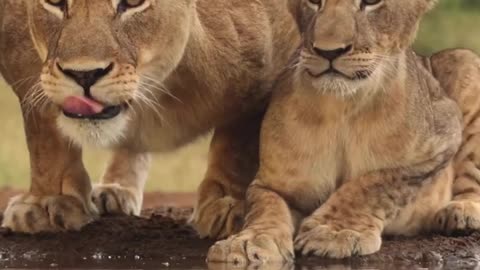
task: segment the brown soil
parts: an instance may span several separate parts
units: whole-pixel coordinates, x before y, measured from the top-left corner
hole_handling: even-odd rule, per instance
[[[87,226],[83,231],[57,234],[44,234],[32,236],[15,234],[5,230],[0,232],[0,267],[5,268],[15,267],[44,268],[88,268],[117,269],[135,268],[206,269],[205,256],[212,241],[198,239],[194,231],[185,224],[186,219],[191,212],[191,208],[177,208],[161,207],[154,210],[144,210],[144,217],[107,217]],[[298,258],[297,263],[298,269],[413,269],[417,268],[446,269],[474,269],[480,262],[480,232],[469,236],[457,237],[429,236],[411,239],[404,238],[386,239],[380,252],[370,256],[352,258],[347,260],[327,260],[315,258]],[[184,204],[192,201],[192,196],[183,195],[183,199],[158,200],[171,205]],[[228,265],[210,265],[210,269],[232,269]],[[268,267],[267,269],[280,269],[280,267]],[[293,269],[292,265],[281,269]]]

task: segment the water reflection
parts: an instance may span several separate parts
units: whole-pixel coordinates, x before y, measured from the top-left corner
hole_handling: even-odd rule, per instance
[[[211,270],[345,270],[360,269],[358,268],[352,268],[351,266],[342,264],[335,265],[321,266],[304,266],[291,264],[285,265],[274,264],[258,265],[251,265],[244,267],[238,267],[234,265],[230,264],[208,264],[208,269]],[[380,269],[378,268],[360,268],[363,269]],[[397,267],[393,269],[398,269]]]
[[[243,267],[239,267],[232,264],[213,263],[205,264],[204,259],[192,260],[187,260],[180,262],[157,261],[153,260],[137,261],[118,261],[109,259],[107,260],[100,260],[95,262],[89,261],[62,262],[52,263],[48,261],[35,262],[27,261],[0,261],[0,268],[14,268],[19,267],[33,269],[55,268],[56,269],[122,269],[159,269],[182,270],[188,269],[195,270],[417,270],[421,269],[436,270],[480,270],[478,263],[466,263],[463,261],[448,261],[444,262],[439,265],[403,264],[401,262],[393,263],[382,263],[372,264],[365,261],[334,261],[308,260],[286,265],[280,264],[251,265]]]
[[[295,265],[291,264],[283,265],[285,264],[277,264],[255,265],[251,265],[244,267],[239,267],[232,264],[213,263],[209,263],[208,265],[208,269],[211,270],[295,270]]]
[[[230,264],[212,263],[208,263],[208,270],[359,270],[357,269],[364,270],[413,270],[426,269],[430,270],[455,269],[465,269],[480,270],[480,267],[464,268],[437,266],[406,265],[396,264],[392,264],[376,266],[355,266],[347,264],[340,264],[312,265],[296,265],[292,264],[284,265],[275,264],[259,265],[251,265],[244,267],[240,267]]]

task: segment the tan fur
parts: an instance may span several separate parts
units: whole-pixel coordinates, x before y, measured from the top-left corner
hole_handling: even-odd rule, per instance
[[[419,57],[410,49],[421,17],[434,3],[429,0],[415,0],[407,1],[385,0],[378,5],[361,10],[360,1],[340,0],[323,0],[323,7],[317,8],[306,0],[297,7],[298,22],[304,37],[304,43],[290,72],[280,77],[262,126],[260,146],[260,166],[256,179],[248,189],[246,224],[241,232],[215,244],[209,251],[208,261],[226,261],[243,265],[293,260],[295,248],[299,253],[336,258],[370,254],[381,249],[381,234],[412,235],[427,231],[453,232],[480,229],[479,187],[476,133],[477,108],[480,101],[480,90],[477,83],[480,79],[479,57],[471,53],[458,50],[441,53],[429,59]],[[350,48],[331,62],[317,51],[339,49]],[[331,66],[344,75],[324,73]],[[458,156],[454,157],[461,143],[462,129],[464,142]],[[464,111],[463,129],[459,107]]]
[[[459,104],[463,114],[463,127],[462,145],[453,162],[455,177],[452,192],[452,201],[436,214],[434,221],[433,229],[448,234],[465,231],[480,230],[480,131],[479,127],[480,121],[480,83],[480,57],[472,51],[461,49],[443,51],[432,56],[429,62],[432,72],[444,88],[449,96]]]
[[[40,0],[2,0],[0,4],[0,71],[13,87],[23,106],[27,138],[31,155],[32,171],[32,184],[29,194],[11,201],[3,225],[16,231],[33,232],[46,230],[77,229],[95,217],[97,208],[101,213],[116,213],[139,214],[149,162],[148,152],[173,150],[216,128],[207,176],[200,190],[198,206],[193,221],[201,235],[215,237],[230,234],[237,226],[238,214],[242,214],[244,192],[258,167],[258,135],[259,125],[273,80],[288,60],[299,38],[294,19],[289,12],[287,0],[148,0],[141,7],[118,13],[111,0],[68,0],[67,13]],[[112,120],[104,121],[75,120],[64,116],[59,109],[65,98],[72,95],[84,95],[82,87],[65,75],[60,68],[81,71],[105,68],[112,64],[113,69],[90,88],[91,96],[107,105],[128,104],[130,108]],[[90,200],[90,183],[81,161],[81,147],[86,144],[113,149],[113,157],[101,183],[93,192],[94,207]],[[73,196],[79,211],[70,211],[64,207],[47,207],[43,201],[51,197],[53,206],[71,200]],[[43,218],[36,225],[31,216]],[[230,212],[232,205],[239,211]]]

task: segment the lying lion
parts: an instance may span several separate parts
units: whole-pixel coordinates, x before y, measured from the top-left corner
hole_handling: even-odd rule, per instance
[[[241,232],[214,245],[209,252],[208,261],[234,262],[241,265],[274,261],[293,261],[295,248],[299,253],[336,258],[370,254],[380,250],[382,234],[411,235],[432,231],[448,233],[480,229],[480,117],[480,58],[471,52],[464,50],[452,50],[439,53],[428,59],[416,56],[410,47],[414,39],[421,16],[434,5],[434,0],[360,0],[305,0],[304,5],[297,10],[304,40],[292,68],[279,78],[261,132],[259,172],[247,192],[248,211],[244,228]]]

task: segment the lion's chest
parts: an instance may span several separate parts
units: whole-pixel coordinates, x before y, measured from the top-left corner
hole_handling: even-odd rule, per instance
[[[387,146],[392,144],[391,140],[394,138],[388,129],[379,130],[379,126],[371,123],[359,128],[354,125],[348,125],[337,123],[333,123],[329,125],[319,126],[312,134],[310,140],[311,144],[304,144],[303,149],[305,156],[309,157],[306,162],[302,165],[305,173],[302,177],[310,191],[305,193],[302,207],[307,211],[313,211],[344,183],[348,181],[355,181],[361,176],[373,171],[393,167],[402,163],[402,151],[395,152],[387,148],[382,149],[382,146]]]

